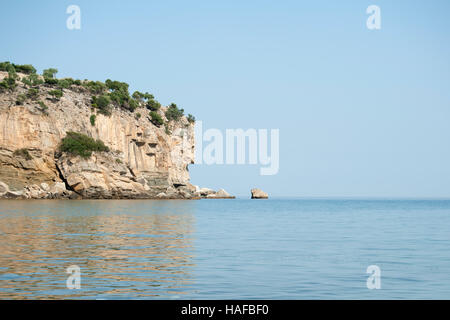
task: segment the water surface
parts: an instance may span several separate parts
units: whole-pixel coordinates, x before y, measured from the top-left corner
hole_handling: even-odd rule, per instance
[[[285,199],[251,200],[230,200],[168,201],[133,200],[62,201],[56,200],[0,201],[0,299],[258,299],[450,299],[450,200],[341,200]],[[378,265],[381,270],[381,290],[369,290],[366,286],[366,270],[369,265]],[[81,290],[68,290],[66,268],[75,264],[81,268]]]

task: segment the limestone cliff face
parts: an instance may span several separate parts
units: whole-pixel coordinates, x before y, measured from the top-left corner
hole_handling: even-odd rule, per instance
[[[90,121],[90,116],[96,112],[91,107],[92,95],[82,86],[73,86],[69,89],[63,89],[64,95],[57,102],[47,93],[54,88],[41,85],[39,96],[32,100],[28,99],[21,105],[15,104],[18,96],[27,92],[27,88],[19,82],[18,87],[13,91],[8,90],[0,93],[0,197],[45,198],[72,197],[79,196],[85,198],[153,198],[157,197],[178,198],[189,198],[195,190],[189,182],[188,165],[194,162],[194,126],[184,117],[179,121],[170,123],[168,133],[164,126],[158,127],[152,124],[148,116],[149,111],[142,106],[133,113],[117,108],[108,116],[97,114],[94,126]],[[57,152],[61,139],[70,131],[79,132],[103,141],[112,150],[107,153],[96,152],[88,159],[61,154]],[[44,102],[48,108],[44,113],[38,104],[39,100]],[[0,71],[0,81],[8,74]],[[160,115],[164,118],[164,108],[160,108]],[[137,113],[142,115],[139,119]]]

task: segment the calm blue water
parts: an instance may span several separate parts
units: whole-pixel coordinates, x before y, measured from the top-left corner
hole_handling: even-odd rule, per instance
[[[0,201],[0,298],[27,299],[57,298],[122,299],[412,299],[450,299],[450,201],[443,200],[243,200],[166,201],[123,200],[93,201]],[[66,267],[77,264],[81,270],[81,290],[66,289]],[[381,270],[381,290],[369,290],[366,286],[366,270],[369,265],[378,265]]]

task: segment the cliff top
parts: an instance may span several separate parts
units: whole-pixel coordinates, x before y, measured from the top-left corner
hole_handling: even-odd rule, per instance
[[[130,95],[128,83],[108,79],[104,82],[67,78],[59,79],[55,77],[58,71],[54,68],[45,69],[41,75],[37,74],[36,69],[31,65],[18,65],[8,62],[1,62],[0,67],[0,93],[8,93],[7,97],[2,97],[2,105],[24,105],[33,106],[44,114],[48,113],[49,106],[54,106],[68,92],[81,93],[89,97],[87,105],[91,106],[93,112],[90,121],[95,122],[96,114],[102,114],[109,117],[114,110],[133,114],[138,119],[148,114],[148,118],[156,127],[165,126],[166,133],[170,133],[171,122],[181,122],[187,125],[195,122],[195,118],[190,114],[184,117],[184,110],[173,103],[166,107],[162,107],[152,94],[136,91]]]

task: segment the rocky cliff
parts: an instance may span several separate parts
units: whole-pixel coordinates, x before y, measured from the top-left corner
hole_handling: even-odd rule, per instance
[[[167,125],[153,125],[147,107],[140,105],[132,112],[113,106],[110,115],[100,114],[92,105],[93,93],[83,85],[72,84],[67,88],[62,89],[63,96],[56,99],[52,93],[55,87],[46,83],[40,84],[32,98],[23,98],[30,95],[30,87],[20,81],[27,75],[17,73],[17,80],[14,89],[3,89],[0,93],[0,197],[7,198],[183,198],[192,198],[195,194],[195,187],[189,183],[188,165],[194,162],[194,124],[184,116],[176,121],[168,121],[165,116],[166,107],[161,107],[157,112]],[[88,158],[57,152],[61,141],[69,131],[81,133],[104,142],[109,148],[110,152],[95,152]],[[0,81],[8,77],[8,72],[0,72]],[[95,114],[95,122],[90,118]]]

